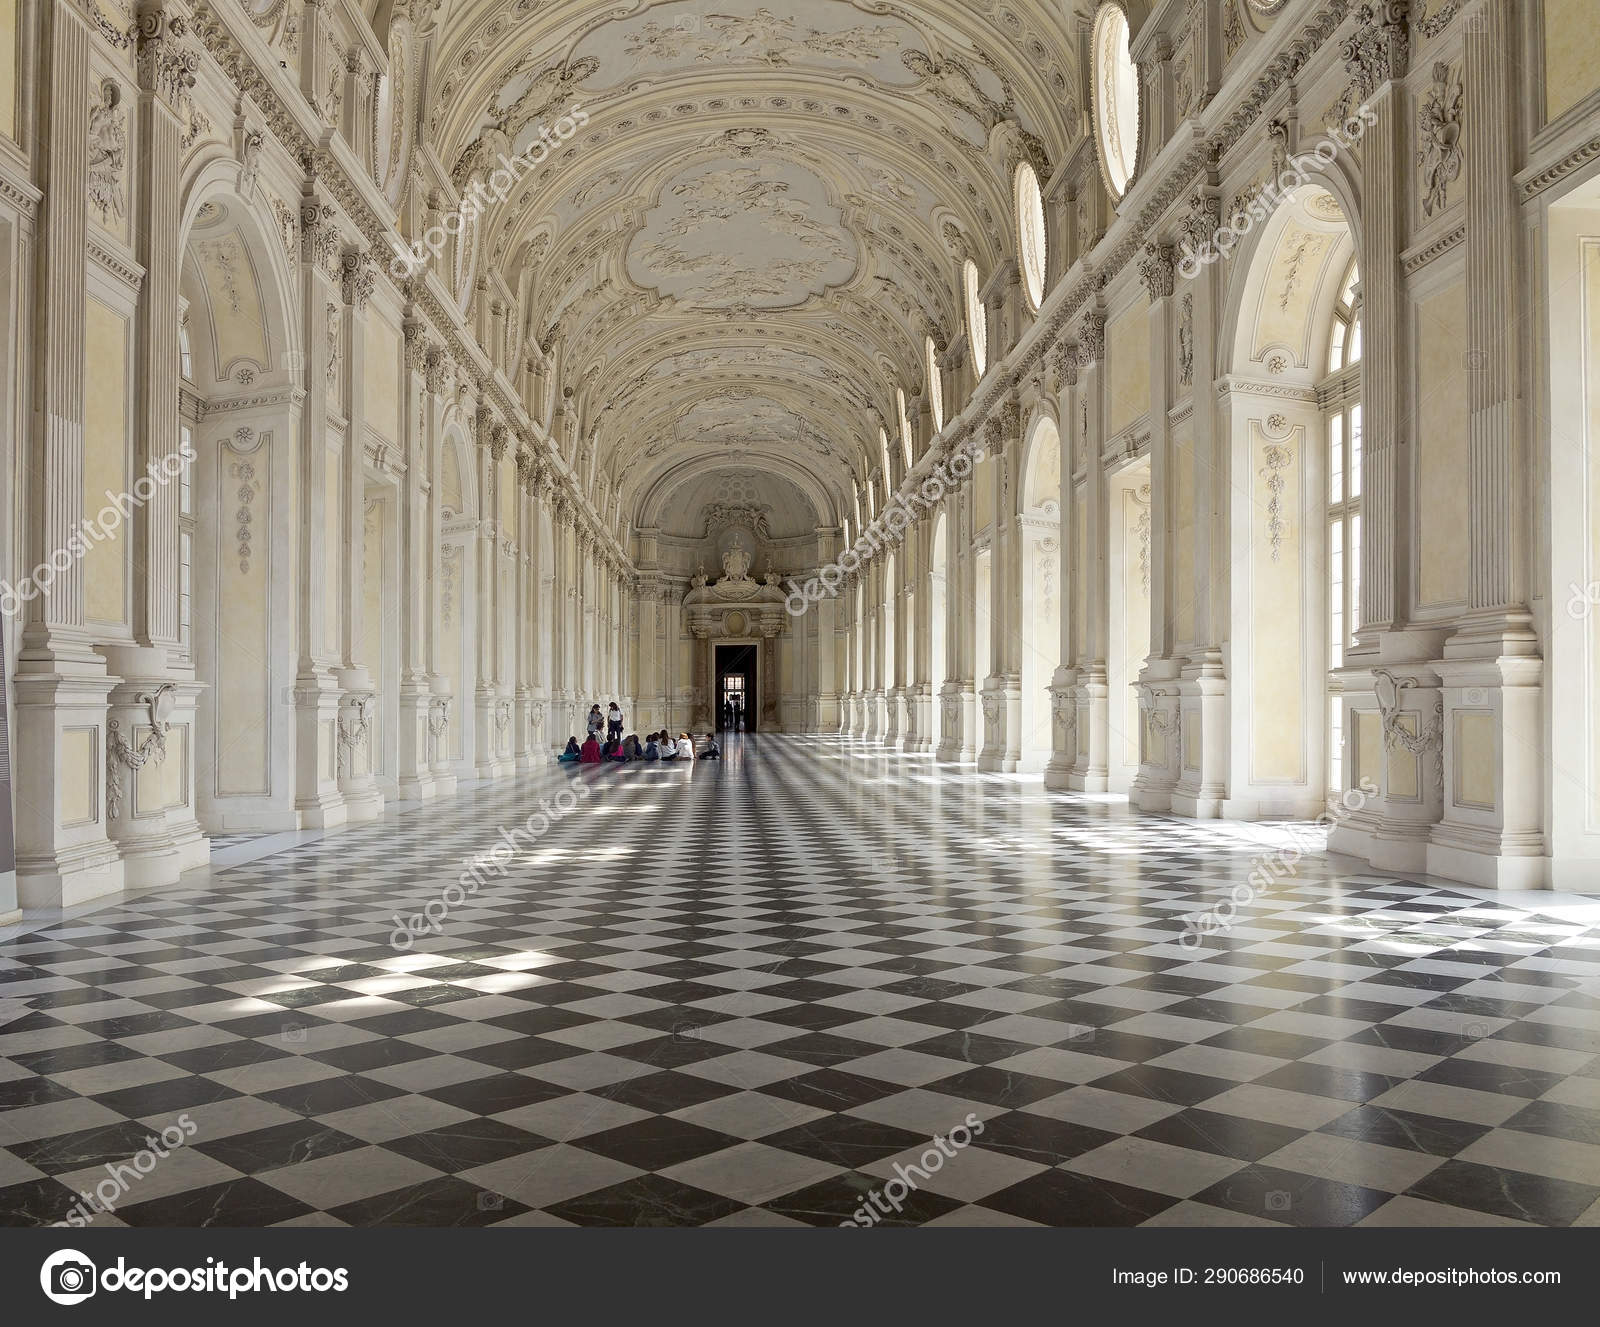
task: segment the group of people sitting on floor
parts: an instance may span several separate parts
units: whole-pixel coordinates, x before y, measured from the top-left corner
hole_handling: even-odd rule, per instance
[[[721,752],[713,734],[706,734],[704,747],[697,752],[694,740],[687,732],[680,733],[675,742],[668,730],[648,734],[642,743],[636,734],[622,739],[619,722],[615,732],[608,731],[603,744],[599,739],[598,731],[593,725],[593,716],[599,712],[596,706],[591,715],[591,724],[586,740],[580,745],[576,737],[570,737],[565,749],[557,758],[559,763],[588,763],[641,761],[662,761],[706,759],[720,759]]]

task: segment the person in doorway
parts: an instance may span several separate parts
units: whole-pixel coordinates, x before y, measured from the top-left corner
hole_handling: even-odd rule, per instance
[[[580,763],[599,763],[601,757],[600,746],[595,733],[592,729],[588,735],[580,750]]]
[[[725,696],[722,707],[722,725],[725,730],[732,728],[733,722],[733,706],[731,698]]]
[[[735,731],[742,731],[744,715],[742,698],[736,696],[733,701],[733,727]]]
[[[575,763],[580,761],[581,751],[577,738],[573,735],[569,740],[563,752],[559,754],[557,758],[559,763]]]
[[[704,748],[699,755],[699,759],[712,760],[720,759],[721,753],[714,733],[707,732]]]
[[[677,746],[677,753],[679,758],[688,760],[692,762],[695,758],[695,749],[693,740],[688,733],[684,732],[679,735]]]
[[[605,730],[605,718],[597,703],[591,709],[587,717],[587,731],[589,736],[598,740],[598,735]]]
[[[621,741],[624,721],[623,713],[616,701],[611,701],[607,711],[607,735]]]

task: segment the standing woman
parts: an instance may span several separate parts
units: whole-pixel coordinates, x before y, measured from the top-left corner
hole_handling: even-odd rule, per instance
[[[587,730],[589,737],[594,738],[598,741],[598,735],[605,730],[605,719],[600,710],[599,705],[594,704],[587,717]]]
[[[616,701],[612,700],[609,705],[607,713],[607,736],[621,741],[624,720],[622,712]]]

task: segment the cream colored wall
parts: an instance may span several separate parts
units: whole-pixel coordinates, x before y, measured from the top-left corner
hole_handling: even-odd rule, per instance
[[[497,475],[498,518],[503,537],[515,539],[517,533],[516,516],[516,472],[515,465],[509,452],[498,464]]]
[[[400,440],[403,429],[403,399],[400,387],[400,337],[383,317],[375,316],[369,318],[365,328],[363,377],[364,413],[367,423],[391,442]]]
[[[1418,537],[1418,607],[1465,601],[1470,553],[1469,530],[1468,400],[1465,285],[1458,283],[1417,304],[1415,311],[1417,458],[1416,506]]]
[[[1073,581],[1074,646],[1078,662],[1089,658],[1089,642],[1087,636],[1087,594],[1089,566],[1088,543],[1087,500],[1083,487],[1079,486],[1075,504],[1074,523],[1076,551],[1071,570]]]
[[[148,764],[135,774],[131,813],[137,816],[144,816],[187,805],[190,725],[176,724],[169,727],[165,737],[167,755],[163,761]],[[137,746],[149,737],[151,730],[147,725],[135,728],[130,741]]]
[[[1587,495],[1587,547],[1578,555],[1583,574],[1578,578],[1587,593],[1589,583],[1600,576],[1600,392],[1594,389],[1600,382],[1600,238],[1586,235],[1579,246],[1583,285],[1582,333],[1585,379],[1588,389],[1585,395],[1586,412],[1582,453]],[[1587,657],[1588,691],[1584,712],[1591,715],[1600,701],[1600,612],[1590,611],[1583,621]],[[1600,824],[1600,724],[1588,723],[1588,769],[1587,790],[1588,810],[1594,824]]]
[[[1149,480],[1148,464],[1141,464],[1120,493],[1123,582],[1120,591],[1122,602],[1121,648],[1114,664],[1114,677],[1120,684],[1113,689],[1113,704],[1121,710],[1112,727],[1122,733],[1122,759],[1129,765],[1139,764],[1141,719],[1137,691],[1132,686],[1150,649],[1150,598],[1139,556],[1144,537],[1139,528],[1149,506],[1139,498],[1139,487]]]
[[[1600,25],[1594,0],[1544,0],[1544,34],[1545,102],[1547,119],[1554,120],[1600,86]]]
[[[1148,301],[1142,298],[1116,316],[1107,328],[1108,408],[1106,427],[1108,435],[1117,433],[1148,412],[1150,404],[1150,365]]]
[[[1186,422],[1172,434],[1172,462],[1169,472],[1173,481],[1175,519],[1174,560],[1172,583],[1173,602],[1171,611],[1176,643],[1192,643],[1194,639],[1195,580],[1194,453],[1190,425]]]
[[[462,512],[464,503],[462,478],[457,447],[448,442],[443,446],[441,490],[440,500],[443,507],[458,514]]]
[[[1453,763],[1455,782],[1452,799],[1456,804],[1491,810],[1496,806],[1495,773],[1496,726],[1493,712],[1457,710],[1455,714],[1455,732],[1453,736]]]
[[[993,523],[994,487],[994,458],[987,457],[977,465],[974,480],[974,498],[975,508],[974,531],[979,532],[988,529]]]
[[[84,610],[87,620],[123,627],[127,624],[127,524],[119,511],[115,523],[95,519],[110,499],[125,495],[129,486],[130,411],[128,387],[129,323],[122,315],[96,299],[88,299],[86,314],[86,386],[83,477],[83,515],[111,533],[102,541],[88,539],[81,565],[84,590]]]
[[[15,140],[16,136],[16,96],[17,0],[0,0],[0,132]]]
[[[1356,712],[1351,749],[1355,764],[1348,779],[1353,787],[1366,780],[1381,788],[1384,780],[1384,758],[1381,715],[1374,709],[1364,709]]]
[[[1267,783],[1297,782],[1305,777],[1307,763],[1304,742],[1304,619],[1302,555],[1306,434],[1298,425],[1282,440],[1266,438],[1259,419],[1248,422],[1250,474],[1251,680],[1248,702],[1251,710],[1251,780]],[[1270,480],[1274,473],[1284,481],[1276,521],[1273,516]],[[1267,462],[1270,448],[1280,448],[1288,454],[1289,464],[1274,471]]]
[[[213,501],[218,512],[235,513],[249,506],[249,544],[238,538],[241,527],[228,520],[218,526],[219,543],[211,571],[219,583],[216,640],[218,676],[206,679],[214,689],[216,721],[213,756],[215,789],[217,796],[270,794],[271,692],[269,653],[272,629],[270,535],[275,526],[277,496],[269,480],[275,447],[285,446],[269,434],[250,453],[236,452],[229,440],[220,443]],[[208,575],[203,560],[197,564],[196,575]]]
[[[341,651],[342,581],[345,553],[343,538],[343,516],[344,490],[342,480],[342,455],[330,446],[324,453],[324,495],[325,539],[323,553],[324,609],[324,650],[330,657]]]
[[[75,727],[62,730],[59,746],[58,799],[60,823],[63,828],[98,820],[98,781],[100,729],[96,727]]]

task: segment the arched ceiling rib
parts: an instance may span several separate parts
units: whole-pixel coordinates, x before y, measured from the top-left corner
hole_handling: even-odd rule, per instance
[[[1010,170],[1024,156],[1045,172],[1065,157],[1081,130],[1072,25],[1094,8],[1090,0],[809,0],[784,8],[759,0],[456,0],[436,37],[426,132],[458,188],[484,175],[502,155],[515,159],[576,105],[585,123],[521,178],[483,223],[478,250],[520,301],[521,335],[551,349],[594,459],[591,472],[622,493],[630,519],[662,466],[712,467],[782,457],[833,503],[830,521],[847,509],[854,481],[877,467],[877,428],[895,418],[894,387],[921,391],[924,337],[946,341],[960,325],[955,240],[987,269],[1013,249]]]

